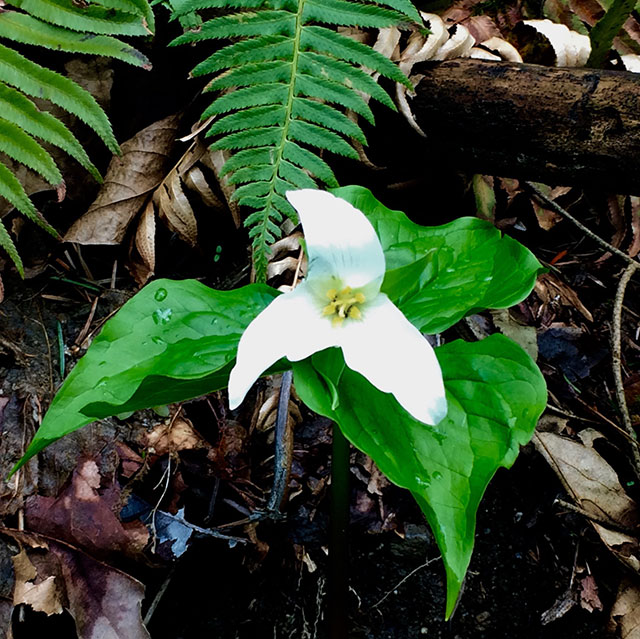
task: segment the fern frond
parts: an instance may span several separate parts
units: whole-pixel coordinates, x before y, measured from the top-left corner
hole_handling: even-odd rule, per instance
[[[210,19],[198,30],[185,33],[171,44],[197,43],[216,39],[239,38],[217,51],[195,67],[192,76],[218,73],[207,87],[207,91],[225,91],[205,110],[203,117],[217,116],[206,135],[214,137],[212,148],[231,151],[232,155],[221,171],[237,189],[234,196],[239,204],[255,209],[245,221],[252,243],[254,263],[258,280],[265,278],[268,247],[279,235],[279,224],[286,216],[296,220],[296,214],[284,196],[288,190],[315,186],[318,182],[334,187],[337,183],[330,166],[318,155],[327,151],[358,160],[353,143],[367,144],[362,129],[342,112],[348,109],[373,124],[373,113],[369,105],[370,97],[391,108],[395,108],[391,99],[366,70],[410,86],[407,79],[395,64],[371,48],[332,30],[336,26],[357,26],[365,28],[381,28],[420,20],[418,13],[409,0],[172,0],[175,18],[202,9],[228,9],[231,13]]]
[[[141,20],[138,13],[123,12],[95,4],[91,4],[81,9],[70,0],[11,0],[11,5],[15,6],[35,17],[49,23],[80,32],[96,34],[131,36],[142,35],[148,35],[150,31]]]
[[[55,237],[59,237],[57,232],[42,217],[24,191],[23,187],[14,175],[4,164],[0,163],[0,196],[4,197],[7,201],[25,216]],[[0,222],[0,226],[4,227]]]
[[[0,83],[0,112],[6,120],[20,126],[25,132],[59,148],[78,161],[80,165],[87,169],[96,180],[101,181],[101,176],[78,141],[63,123],[47,112],[38,110],[33,102],[16,90]]]
[[[73,81],[34,62],[5,45],[0,44],[0,151],[13,160],[30,168],[63,193],[63,178],[51,154],[35,138],[59,148],[75,159],[97,179],[101,180],[99,173],[74,135],[50,113],[40,110],[28,96],[49,101],[75,115],[97,133],[112,152],[119,153],[119,148],[106,115],[92,96]],[[152,10],[147,0],[97,0],[83,8],[73,0],[8,0],[4,3],[0,1],[0,39],[59,51],[112,57],[137,66],[150,67],[148,60],[135,49],[111,36],[118,35],[145,35],[152,32],[154,22]],[[59,236],[35,208],[19,181],[7,166],[0,164],[0,195],[21,213],[53,235]],[[5,249],[22,275],[23,265],[9,234],[0,221],[0,246]],[[8,3],[22,11],[12,10]]]
[[[77,116],[94,130],[102,139],[110,150],[115,153],[119,153],[119,148],[106,115],[91,94],[69,79],[59,74],[32,62],[22,55],[0,44],[0,82],[10,85],[31,96],[46,99]]]
[[[23,44],[38,45],[49,49],[65,51],[74,53],[98,55],[119,59],[135,66],[150,67],[149,60],[137,50],[112,37],[97,35],[89,37],[85,34],[49,24],[31,16],[13,11],[6,11],[0,15],[0,36]]]
[[[19,126],[0,118],[0,147],[8,156],[38,173],[51,185],[56,186],[63,184],[62,177],[54,161],[47,151]]]

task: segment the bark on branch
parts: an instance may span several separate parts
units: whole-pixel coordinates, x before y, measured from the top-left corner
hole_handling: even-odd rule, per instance
[[[597,186],[618,193],[640,193],[640,75],[626,72],[545,67],[527,64],[497,63],[467,59],[458,59],[430,65],[421,71],[425,74],[416,89],[416,98],[410,103],[417,121],[428,137],[428,144],[437,148],[453,165],[473,172],[541,181],[552,184]]]

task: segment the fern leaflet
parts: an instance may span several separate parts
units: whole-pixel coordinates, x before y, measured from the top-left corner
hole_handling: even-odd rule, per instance
[[[375,3],[341,0],[173,0],[174,18],[205,9],[241,10],[207,20],[198,30],[185,33],[174,41],[173,45],[229,38],[239,39],[216,51],[193,70],[192,76],[218,73],[206,89],[210,91],[225,91],[205,110],[203,117],[216,117],[207,134],[216,137],[211,147],[233,152],[222,171],[238,187],[234,195],[239,204],[254,209],[245,221],[251,240],[257,279],[265,280],[269,246],[280,234],[279,225],[285,217],[296,218],[296,214],[284,196],[289,189],[314,187],[319,182],[331,187],[338,185],[332,170],[320,154],[325,151],[357,159],[352,142],[366,143],[362,129],[341,111],[346,108],[372,123],[373,117],[366,95],[391,108],[395,108],[389,96],[361,66],[405,85],[409,82],[395,64],[368,46],[345,36],[324,25],[380,28],[421,20],[410,0],[379,0]]]
[[[92,96],[73,81],[30,60],[4,44],[0,44],[0,152],[35,171],[60,192],[64,192],[63,178],[50,153],[38,140],[57,147],[75,159],[97,179],[101,179],[99,173],[76,138],[65,125],[48,112],[39,109],[31,98],[44,99],[75,115],[95,131],[113,153],[120,153],[107,116]],[[12,6],[22,11],[14,11],[5,3],[0,11],[0,40],[38,46],[53,50],[113,57],[137,66],[150,67],[148,60],[135,49],[112,36],[117,35],[148,35],[154,27],[153,13],[147,0],[100,0],[81,7],[72,0],[9,0]],[[40,215],[13,173],[0,161],[0,195],[19,211],[56,237],[57,233]],[[9,234],[0,221],[0,245],[6,250],[22,275],[22,263]]]

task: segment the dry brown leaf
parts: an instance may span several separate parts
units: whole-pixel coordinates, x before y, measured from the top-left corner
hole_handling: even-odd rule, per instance
[[[134,556],[142,551],[148,540],[148,532],[145,526],[139,521],[123,525],[114,512],[120,499],[120,492],[118,486],[113,484],[102,487],[103,482],[96,462],[91,459],[85,459],[80,461],[68,484],[57,497],[34,496],[27,499],[25,513],[26,521],[29,528],[42,534],[73,544],[99,556],[114,552]]]
[[[621,584],[613,607],[611,613],[608,630],[612,635],[621,639],[640,639],[640,586],[636,583],[629,580],[625,580]]]
[[[230,151],[208,149],[202,160],[203,164],[212,170],[218,179],[218,183],[231,213],[236,228],[241,228],[243,224],[239,209],[237,202],[233,197],[236,187],[228,182],[229,175],[219,178],[222,168],[230,156]]]
[[[185,183],[189,189],[197,193],[200,197],[205,205],[211,208],[221,210],[225,209],[224,205],[212,190],[202,171],[198,166],[193,166],[187,173],[184,179]]]
[[[256,404],[251,420],[251,430],[256,429],[263,432],[272,428],[275,424],[282,380],[282,375],[275,375],[268,378],[265,382],[264,390],[259,394],[259,400]],[[289,401],[288,410],[288,422],[291,428],[302,421],[300,410],[292,393]]]
[[[193,209],[184,192],[180,175],[174,170],[168,175],[154,194],[154,201],[158,208],[159,214],[169,227],[191,246],[195,246],[197,242],[197,223]]]
[[[197,222],[192,205],[184,190],[185,186],[199,197],[205,206],[223,212],[230,208],[235,224],[239,228],[241,223],[236,204],[230,199],[235,188],[228,184],[226,177],[221,180],[218,178],[220,171],[228,156],[220,152],[211,152],[200,139],[195,139],[181,158],[164,179],[154,194],[153,198],[160,216],[174,232],[178,233],[186,242],[193,246],[197,244]],[[218,184],[227,204],[225,205],[211,187],[198,163],[208,167],[218,179]]]
[[[246,449],[249,433],[240,423],[231,420],[219,424],[219,436],[217,444],[208,451],[208,458],[214,465],[219,476],[226,479],[234,479],[240,477],[246,477],[251,468],[247,462]]]
[[[14,175],[18,180],[27,194],[30,196],[42,192],[54,190],[54,187],[43,179],[39,174],[2,153],[0,156],[0,160]],[[14,210],[14,206],[4,198],[0,198],[0,218]]]
[[[134,251],[130,250],[130,258],[128,267],[134,276],[138,285],[142,286],[153,276],[155,268],[155,233],[156,229],[154,201],[149,201],[146,206],[140,218],[134,239],[134,243],[141,261],[135,259],[131,256]]]
[[[145,432],[142,437],[142,444],[146,447],[153,449],[154,454],[161,455],[169,454],[185,450],[192,450],[209,447],[209,445],[195,430],[190,420],[179,416],[165,423],[158,425],[149,432]]]
[[[491,316],[494,324],[502,334],[508,337],[520,345],[529,355],[535,361],[537,361],[538,353],[537,332],[535,327],[522,324],[513,318],[508,309],[497,309],[490,311]]]
[[[551,209],[547,208],[539,203],[535,198],[530,198],[530,202],[536,215],[539,226],[544,230],[548,231],[558,223],[563,220],[562,216]],[[552,189],[542,184],[537,184],[547,197],[553,201],[562,196],[567,194],[571,189],[571,187],[556,187]]]
[[[63,610],[61,599],[61,595],[56,582],[56,576],[51,575],[36,583],[37,571],[26,555],[24,549],[14,560],[15,577],[14,598],[14,606],[24,604],[31,606],[36,612],[43,612],[48,615],[56,614],[60,614]],[[26,561],[33,570],[33,575],[29,577],[20,573],[21,565],[25,563]],[[15,559],[20,558],[22,554],[24,557],[16,563]]]
[[[64,238],[65,241],[87,244],[120,244],[132,220],[144,205],[151,193],[161,182],[166,173],[169,156],[174,144],[180,116],[172,115],[147,127],[121,145],[122,156],[113,158],[109,166],[104,183],[96,199],[85,214],[71,226]]]
[[[94,559],[79,550],[60,542],[43,538],[35,533],[5,529],[1,533],[11,537],[21,545],[28,548],[29,561],[37,570],[36,582],[56,585],[61,606],[68,610],[75,621],[78,639],[151,639],[141,619],[141,604],[144,594],[143,585],[128,575]],[[47,585],[51,590],[54,586]]]
[[[593,317],[589,310],[584,306],[573,289],[567,284],[552,273],[543,273],[538,277],[534,289],[544,306],[553,302],[578,310],[589,322],[593,322]]]
[[[592,443],[603,435],[592,429],[586,429],[580,433],[582,443],[550,432],[536,432],[533,440],[536,447],[554,470],[573,501],[589,514],[622,527],[632,529],[636,527],[640,521],[640,516],[636,504],[627,496],[614,470],[593,447]],[[604,526],[598,523],[591,522],[606,545],[615,553],[617,557],[636,571],[640,570],[640,546],[636,537]]]
[[[67,76],[91,94],[103,109],[109,109],[113,84],[114,72],[112,68],[112,61],[107,58],[94,57],[89,59],[74,58],[65,64],[65,71]]]
[[[593,576],[589,574],[579,578],[579,590],[580,606],[589,612],[599,611],[603,611],[603,605],[599,597],[598,587]]]

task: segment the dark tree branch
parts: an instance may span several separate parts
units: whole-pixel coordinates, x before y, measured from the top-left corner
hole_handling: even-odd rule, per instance
[[[437,152],[439,161],[448,161],[452,166],[478,173],[515,177],[559,185],[598,185],[617,193],[640,193],[640,75],[627,72],[546,67],[526,64],[498,63],[468,59],[458,59],[439,63],[425,64],[421,71],[424,75],[416,90],[417,95],[411,104],[418,123],[427,134],[428,147]]]

